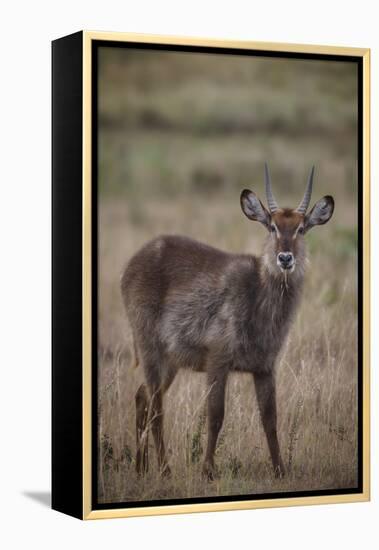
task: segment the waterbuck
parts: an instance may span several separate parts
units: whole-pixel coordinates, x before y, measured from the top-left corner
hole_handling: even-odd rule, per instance
[[[334,201],[331,196],[323,196],[307,214],[311,197],[314,167],[310,173],[304,196],[297,209],[280,208],[273,195],[268,169],[265,164],[265,186],[268,210],[253,191],[243,190],[240,197],[242,212],[251,220],[260,222],[268,232],[262,256],[227,253],[189,238],[178,236],[161,236],[148,243],[131,259],[124,272],[121,281],[122,294],[132,331],[136,361],[143,366],[146,383],[141,385],[136,394],[136,433],[137,447],[136,468],[138,473],[144,473],[148,469],[147,432],[151,426],[157,453],[159,470],[163,474],[171,473],[166,458],[163,431],[163,397],[181,367],[206,373],[208,386],[208,441],[202,472],[210,481],[216,476],[214,456],[218,435],[223,423],[226,380],[230,371],[250,372],[253,376],[258,404],[275,474],[282,477],[284,470],[277,435],[277,418],[275,384],[275,362],[289,330],[302,290],[306,259],[304,235],[314,226],[325,224],[333,215]]]

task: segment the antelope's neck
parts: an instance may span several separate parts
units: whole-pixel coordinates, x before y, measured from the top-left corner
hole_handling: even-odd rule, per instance
[[[290,319],[295,310],[302,292],[304,278],[304,274],[303,270],[296,270],[292,273],[283,273],[278,270],[274,272],[270,271],[263,263],[261,269],[261,282],[263,290],[261,303],[260,304],[261,313],[269,318],[272,322],[283,323],[287,318]]]

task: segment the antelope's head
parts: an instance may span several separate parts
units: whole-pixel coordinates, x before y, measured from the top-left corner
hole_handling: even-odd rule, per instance
[[[268,210],[262,203],[254,192],[249,190],[243,190],[240,198],[242,211],[251,220],[258,221],[264,225],[269,233],[265,246],[264,257],[265,264],[271,273],[284,273],[286,277],[297,269],[303,271],[306,256],[304,235],[313,227],[317,225],[322,225],[328,222],[334,212],[334,199],[330,196],[325,196],[318,201],[307,214],[311,198],[314,172],[314,166],[311,170],[304,195],[299,205],[295,209],[289,208],[280,208],[277,203],[273,194],[267,164],[265,164],[265,185]]]

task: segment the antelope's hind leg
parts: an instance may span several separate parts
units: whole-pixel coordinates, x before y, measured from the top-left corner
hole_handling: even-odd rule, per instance
[[[152,430],[157,456],[158,467],[160,474],[164,476],[169,476],[171,472],[167,462],[164,440],[163,411],[163,393],[160,388],[156,388],[151,393],[151,398],[149,410],[149,417],[148,422]]]
[[[148,472],[148,419],[149,405],[148,392],[145,384],[141,384],[137,391],[135,396],[136,412],[136,470],[138,475],[142,475]]]
[[[164,428],[163,405],[163,397],[174,379],[176,374],[176,370],[170,370],[162,369],[162,373],[165,374],[158,377],[156,372],[152,371],[148,372],[145,367],[145,372],[148,381],[148,385],[150,392],[150,397],[149,410],[147,422],[153,433],[154,442],[156,451],[159,471],[162,476],[168,476],[172,473],[167,462],[166,450],[164,442]],[[148,375],[154,372],[154,381],[148,378]]]

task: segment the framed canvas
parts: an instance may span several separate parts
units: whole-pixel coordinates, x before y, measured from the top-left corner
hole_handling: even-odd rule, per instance
[[[369,49],[230,41],[83,31],[52,42],[53,146],[53,297],[52,508],[83,519],[362,501],[369,497]]]

